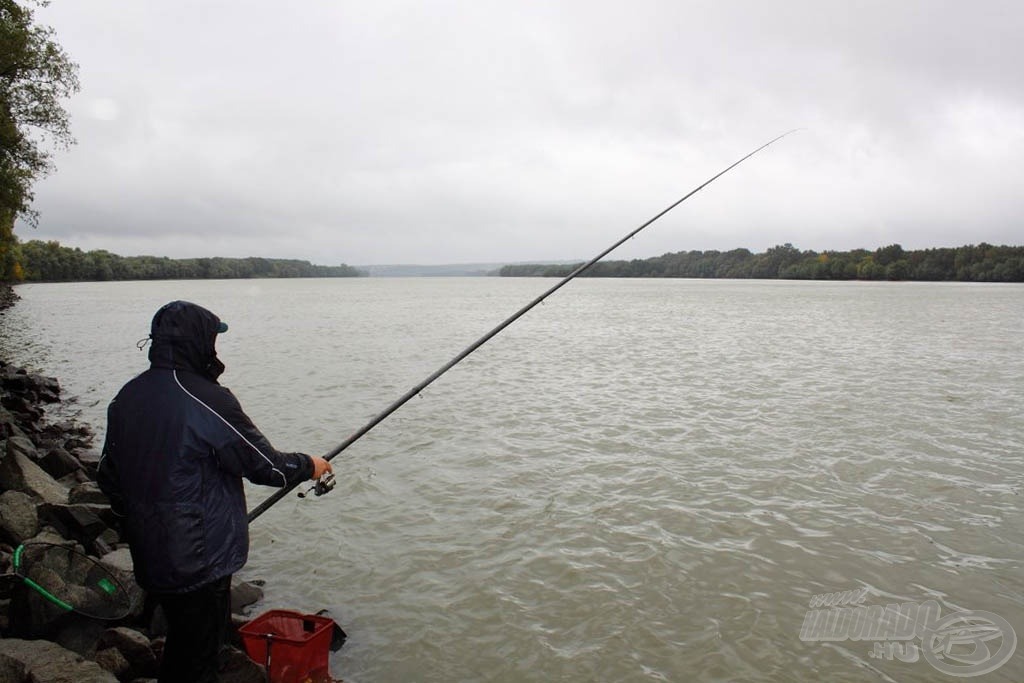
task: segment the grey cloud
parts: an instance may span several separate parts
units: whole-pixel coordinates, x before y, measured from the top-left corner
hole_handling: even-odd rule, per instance
[[[1024,145],[1024,97],[1019,71],[1024,8],[1011,2],[679,2],[464,2],[292,3],[185,2],[167,5],[99,0],[89,3],[58,2],[39,13],[82,67],[83,91],[70,104],[79,147],[57,157],[59,172],[38,186],[39,231],[19,230],[23,238],[54,238],[72,246],[169,255],[276,255],[346,263],[488,261],[587,257],[756,145],[791,127],[806,127],[720,181],[622,250],[624,258],[692,248],[764,248],[783,241],[818,250],[900,242],[911,248],[982,241],[1020,243],[1021,202],[1016,187]]]

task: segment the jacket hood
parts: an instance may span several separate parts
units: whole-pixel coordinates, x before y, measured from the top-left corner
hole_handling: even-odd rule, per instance
[[[216,315],[201,306],[185,301],[174,301],[160,308],[154,316],[151,326],[149,359],[153,367],[180,369],[192,371],[214,381],[222,374],[225,368],[216,355],[215,343],[217,334],[227,328]]]

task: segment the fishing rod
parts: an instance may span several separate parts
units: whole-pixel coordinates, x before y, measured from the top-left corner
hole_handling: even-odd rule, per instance
[[[587,262],[580,265],[556,284],[511,315],[408,391],[323,457],[329,461],[346,449],[453,367],[541,302],[572,280],[586,271],[610,253],[683,202],[726,173],[770,145],[796,131],[790,130],[755,149],[704,182],[611,245]],[[300,484],[296,483],[279,489],[248,513],[249,524]],[[333,486],[333,478],[327,483],[319,483],[314,486],[317,495],[328,492]]]

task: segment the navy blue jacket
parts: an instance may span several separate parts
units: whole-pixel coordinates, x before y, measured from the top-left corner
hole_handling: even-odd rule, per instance
[[[117,513],[123,515],[123,527],[131,549],[137,583],[148,591],[159,593],[187,592],[235,572],[245,564],[248,554],[248,523],[242,476],[258,484],[281,486],[311,478],[313,462],[306,454],[278,452],[252,423],[233,394],[215,381],[225,368],[217,358],[214,345],[221,322],[214,314],[197,305],[178,301],[161,308],[153,319],[150,369],[128,382],[109,405],[107,433],[96,479]]]

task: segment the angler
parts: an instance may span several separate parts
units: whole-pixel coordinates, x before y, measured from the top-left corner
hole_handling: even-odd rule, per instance
[[[213,313],[190,302],[174,301],[157,310],[151,325],[150,369],[128,382],[109,405],[107,434],[97,474],[98,483],[109,498],[114,512],[122,516],[138,584],[159,600],[169,623],[159,682],[199,683],[217,680],[217,656],[230,618],[230,579],[247,561],[249,542],[242,477],[261,485],[289,487],[330,473],[331,465],[322,457],[276,451],[248,417],[232,393],[216,381],[225,368],[216,355],[215,341],[228,327]]]

